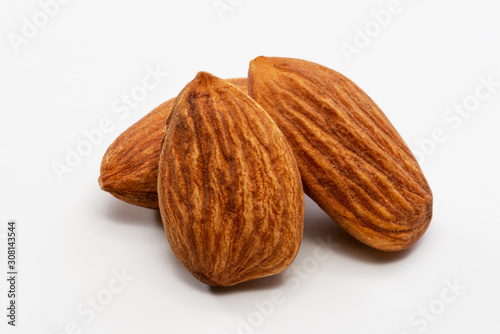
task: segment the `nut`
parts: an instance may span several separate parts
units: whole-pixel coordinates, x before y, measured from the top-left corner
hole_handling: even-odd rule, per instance
[[[102,160],[99,181],[101,188],[116,197],[128,203],[159,210],[157,191],[158,163],[161,147],[161,143],[165,129],[165,124],[175,99],[170,99],[153,110],[121,134],[109,147]],[[247,80],[243,78],[227,79],[239,88],[247,92]]]
[[[173,252],[180,262],[199,280],[211,286],[229,286],[253,279],[279,273],[290,265],[298,251],[302,236],[304,203],[301,180],[293,154],[282,133],[267,113],[245,93],[234,86],[205,72],[200,72],[182,91],[175,101],[168,119],[159,162],[158,190],[160,210],[167,237]]]
[[[397,251],[410,247],[422,236],[428,227],[432,216],[432,195],[431,190],[413,154],[388,119],[371,98],[349,79],[326,67],[299,59],[258,57],[250,63],[249,76],[249,95],[269,113],[286,137],[295,155],[302,179],[305,192],[335,221],[350,234],[367,245],[385,251]]]

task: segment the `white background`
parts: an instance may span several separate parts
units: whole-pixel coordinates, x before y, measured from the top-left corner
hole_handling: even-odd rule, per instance
[[[282,1],[221,0],[232,9],[218,15],[213,0],[182,1],[74,0],[61,6],[45,23],[38,1],[1,0],[0,9],[0,205],[2,278],[6,271],[5,231],[8,219],[17,219],[19,231],[18,327],[6,326],[7,284],[3,277],[0,285],[1,333],[66,333],[373,333],[377,334],[428,333],[496,333],[500,331],[499,210],[499,125],[500,87],[482,87],[482,80],[500,81],[499,2],[490,0],[401,0],[397,13],[382,28],[372,14],[388,8],[388,0]],[[158,212],[126,204],[99,189],[97,182],[101,157],[114,138],[160,103],[172,97],[201,69],[223,78],[246,76],[249,61],[259,55],[303,58],[328,66],[350,77],[376,101],[417,154],[434,194],[434,218],[425,236],[410,250],[396,254],[379,252],[361,244],[341,230],[308,199],[303,244],[293,266],[281,274],[225,289],[213,289],[197,281],[182,267],[171,253]],[[60,181],[52,169],[55,162],[64,164],[68,151],[86,140],[83,131],[97,129],[102,119],[110,119],[114,128]],[[141,85],[148,68],[169,72],[168,76],[126,115],[114,112],[112,105]],[[40,27],[15,48],[10,40],[35,16]],[[115,273],[123,270],[132,277],[119,292],[111,295],[106,290]],[[88,301],[94,297],[106,302],[92,318]],[[461,117],[449,109],[465,103],[471,111]],[[349,58],[340,47],[349,44],[359,50]],[[364,40],[359,33],[367,28],[371,36]],[[272,303],[271,295],[282,295],[278,303]],[[489,96],[476,99],[476,89]],[[448,285],[459,284],[459,291],[449,290]],[[440,134],[431,143],[433,133]]]

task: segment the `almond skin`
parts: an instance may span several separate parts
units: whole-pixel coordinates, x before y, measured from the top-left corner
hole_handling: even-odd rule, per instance
[[[305,192],[335,221],[349,233],[362,242],[377,249],[387,251],[398,251],[410,247],[424,234],[431,220],[433,199],[431,190],[413,154],[388,119],[371,98],[349,79],[333,70],[317,64],[299,59],[258,57],[250,63],[249,76],[249,95],[267,111],[283,132],[294,152],[301,175]]]
[[[228,83],[205,72],[200,72],[183,90],[176,99],[168,119],[160,157],[158,187],[160,210],[167,237],[173,252],[180,262],[201,282],[217,287],[231,286],[246,281],[279,273],[289,266],[297,254],[302,237],[304,204],[302,184],[293,153],[280,130],[268,114],[243,91]]]
[[[157,190],[158,165],[162,139],[165,131],[165,124],[175,99],[170,99],[153,110],[121,134],[108,148],[102,160],[99,181],[100,187],[117,198],[131,204],[153,209],[159,209]],[[247,92],[247,78],[235,78],[226,80]]]

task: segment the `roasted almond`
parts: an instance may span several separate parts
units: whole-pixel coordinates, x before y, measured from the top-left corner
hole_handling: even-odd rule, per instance
[[[156,108],[126,130],[108,148],[102,160],[99,181],[101,188],[117,198],[126,202],[144,207],[158,209],[157,181],[159,156],[161,148],[161,143],[165,129],[165,124],[175,99],[170,99]],[[246,78],[226,79],[241,89],[247,92],[247,82]]]
[[[268,112],[285,135],[296,157],[305,191],[329,216],[354,237],[368,245],[384,251],[397,251],[410,247],[422,236],[428,227],[432,216],[432,195],[431,190],[413,154],[388,119],[371,98],[349,79],[335,71],[320,65],[299,59],[258,57],[250,63],[249,76],[249,95]]]
[[[279,273],[291,264],[298,251],[302,236],[304,203],[302,186],[299,173],[292,151],[278,127],[265,111],[246,94],[234,86],[205,72],[200,72],[182,91],[176,99],[167,122],[159,164],[158,190],[160,210],[167,237],[173,252],[180,262],[200,281],[212,286],[229,286],[250,280]]]

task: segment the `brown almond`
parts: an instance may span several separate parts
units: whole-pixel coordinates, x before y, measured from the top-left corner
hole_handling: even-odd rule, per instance
[[[333,70],[317,64],[299,59],[258,57],[250,63],[249,76],[249,93],[271,116],[283,132],[294,152],[300,170],[305,192],[335,221],[350,234],[369,246],[386,251],[397,251],[410,247],[423,235],[430,223],[432,214],[432,195],[431,190],[413,154],[388,119],[371,98],[349,79]]]
[[[244,92],[232,85],[205,72],[200,72],[183,90],[176,99],[168,119],[160,157],[158,187],[160,210],[167,237],[173,252],[180,262],[200,281],[212,286],[230,286],[246,281],[279,273],[290,265],[297,254],[302,236],[304,203],[302,186],[297,166],[291,150],[282,133],[267,113]]]
[[[165,124],[175,99],[175,97],[163,103],[145,116],[117,137],[107,150],[102,160],[99,181],[101,188],[119,199],[132,204],[154,209],[159,209],[158,203],[157,186],[158,164],[161,147],[161,143],[165,129]],[[247,82],[246,78],[226,79],[247,93]]]

